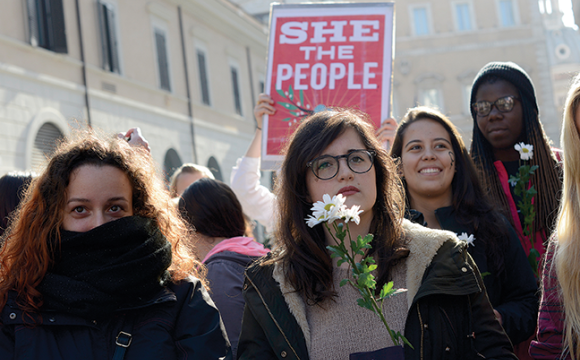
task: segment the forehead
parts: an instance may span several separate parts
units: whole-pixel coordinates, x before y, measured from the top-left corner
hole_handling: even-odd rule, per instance
[[[321,155],[339,155],[344,154],[351,150],[358,149],[367,149],[359,133],[354,129],[349,127],[341,134],[335,139],[322,151]]]
[[[403,135],[403,142],[404,146],[408,141],[419,140],[423,141],[432,140],[436,138],[443,138],[450,141],[450,136],[448,132],[443,125],[436,121],[431,119],[425,118],[421,118],[408,125],[408,126]]]
[[[494,82],[485,81],[479,86],[477,91],[475,101],[494,101],[501,97],[508,96],[518,96],[518,90],[513,84],[506,80],[502,79],[496,79]]]

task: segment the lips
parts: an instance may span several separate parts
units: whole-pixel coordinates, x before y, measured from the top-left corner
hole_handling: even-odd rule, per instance
[[[338,194],[342,194],[344,196],[348,196],[353,195],[361,191],[357,188],[353,186],[342,187],[338,192]]]

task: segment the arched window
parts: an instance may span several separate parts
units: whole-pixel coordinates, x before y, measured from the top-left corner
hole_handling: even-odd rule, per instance
[[[207,167],[208,167],[213,174],[215,178],[216,179],[222,181],[223,181],[223,179],[220,167],[216,159],[213,156],[209,158]]]
[[[168,180],[177,168],[178,168],[183,164],[177,152],[172,148],[166,152],[166,153],[164,161],[164,171],[166,180]]]
[[[63,133],[53,124],[47,122],[41,126],[35,138],[31,156],[31,168],[35,170],[39,170],[47,165],[47,161],[56,149],[58,144],[58,141],[63,139],[64,137]]]

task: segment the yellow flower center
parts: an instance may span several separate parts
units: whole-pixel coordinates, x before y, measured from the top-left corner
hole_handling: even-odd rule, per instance
[[[523,153],[527,153],[530,151],[526,148],[523,148],[522,151]]]
[[[330,204],[332,203],[325,205],[324,209],[327,211],[329,211],[333,208],[331,207],[334,207],[334,204]]]

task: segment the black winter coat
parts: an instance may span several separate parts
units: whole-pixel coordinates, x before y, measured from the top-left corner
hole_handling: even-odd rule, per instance
[[[415,225],[405,232],[412,237],[423,237],[423,241],[429,241],[443,236],[447,239],[428,263],[418,290],[414,297],[407,317],[404,334],[415,349],[405,346],[405,359],[516,359],[510,341],[494,316],[493,311],[485,292],[480,274],[472,259],[467,252],[465,244],[447,234]],[[307,360],[309,356],[304,333],[288,306],[277,282],[273,279],[274,265],[264,266],[255,263],[246,272],[246,282],[244,286],[244,294],[246,305],[238,350],[238,359],[298,359]]]
[[[1,313],[0,336],[0,359],[28,360],[39,359],[101,360],[112,359],[116,348],[116,338],[121,330],[132,334],[132,341],[126,351],[125,360],[162,359],[231,359],[230,347],[220,315],[206,291],[197,279],[192,278],[168,286],[157,296],[143,303],[139,307],[128,309],[122,313],[115,313],[105,319],[99,320],[90,320],[62,313],[43,312],[37,318],[40,325],[30,327],[30,319],[23,314],[16,305],[11,296]]]
[[[475,236],[474,246],[468,246],[468,251],[477,265],[481,273],[488,273],[483,278],[490,302],[494,308],[501,314],[504,329],[514,345],[528,339],[535,332],[538,310],[538,286],[519,239],[513,228],[506,219],[502,217],[505,223],[506,231],[511,235],[505,240],[507,244],[504,256],[505,276],[498,276],[488,267],[488,258],[486,252],[486,242],[491,239],[481,239],[472,227],[460,224],[452,207],[444,207],[434,211],[442,229],[452,231],[459,235],[463,233],[471,234]],[[423,217],[421,213],[414,210],[408,213],[408,218],[417,223],[423,224]]]

